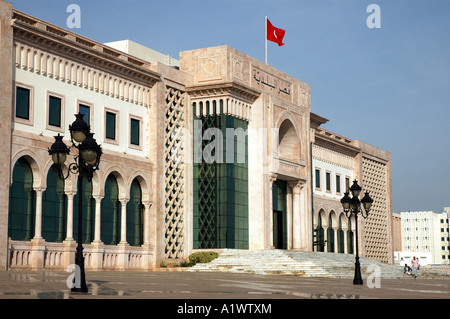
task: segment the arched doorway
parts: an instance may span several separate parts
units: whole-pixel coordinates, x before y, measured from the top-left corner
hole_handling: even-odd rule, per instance
[[[30,165],[24,157],[22,157],[15,163],[12,175],[12,184],[9,190],[8,226],[8,236],[13,240],[23,240],[28,241],[32,239],[34,235],[35,209],[35,192],[33,189],[33,173]]]

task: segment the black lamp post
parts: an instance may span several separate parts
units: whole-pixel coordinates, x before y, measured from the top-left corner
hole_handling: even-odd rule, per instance
[[[352,195],[352,198],[349,197],[349,192],[345,192],[344,196],[341,200],[342,205],[348,219],[354,214],[356,226],[356,246],[355,269],[355,273],[354,277],[353,284],[358,285],[362,285],[363,281],[361,275],[358,250],[358,223],[357,218],[359,213],[365,218],[367,218],[369,214],[370,209],[373,202],[373,199],[369,196],[369,192],[365,192],[365,194],[361,201],[359,200],[359,196],[362,189],[358,184],[356,180],[354,180],[353,185],[349,188]],[[363,208],[360,207],[362,203]]]
[[[63,141],[63,137],[59,134],[55,138],[55,142],[48,151],[57,167],[58,177],[64,180],[68,178],[70,174],[78,174],[77,188],[78,198],[78,243],[75,258],[75,264],[79,267],[80,275],[79,287],[72,287],[71,292],[88,292],[85,277],[84,262],[82,242],[82,178],[86,177],[88,181],[91,181],[94,171],[99,169],[100,158],[102,154],[102,150],[93,137],[93,133],[90,133],[90,129],[88,124],[83,119],[84,114],[78,113],[74,122],[69,127],[71,138],[72,146],[79,150],[79,154],[74,156],[75,161],[68,166],[67,176],[63,174],[62,167],[70,151]]]

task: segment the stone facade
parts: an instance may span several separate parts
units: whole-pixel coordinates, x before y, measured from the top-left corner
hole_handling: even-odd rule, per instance
[[[338,245],[338,240],[330,241],[325,251],[352,253],[352,238],[341,234],[355,226],[343,219],[339,202],[344,186],[336,193],[314,187],[314,168],[320,166],[341,176],[341,181],[358,179],[363,188],[373,192],[376,202],[373,217],[361,222],[361,254],[388,262],[392,261],[390,166],[390,154],[361,142],[351,140],[320,128],[327,120],[311,112],[309,85],[243,53],[227,46],[221,46],[180,52],[180,60],[168,64],[146,59],[145,51],[134,55],[78,35],[13,9],[5,1],[0,1],[2,66],[12,71],[1,74],[3,102],[0,132],[11,148],[2,153],[3,198],[0,210],[0,264],[1,268],[64,269],[74,263],[77,197],[76,175],[72,176],[63,183],[54,177],[54,169],[48,150],[58,133],[65,136],[66,145],[70,145],[68,127],[74,119],[73,114],[85,111],[92,129],[103,150],[100,167],[84,193],[86,241],[83,246],[87,269],[98,270],[152,269],[164,261],[185,259],[196,248],[222,248],[315,250],[313,229],[334,229],[329,234],[346,241]],[[51,99],[59,101],[59,124],[52,123]],[[222,161],[207,161],[222,156]],[[25,96],[25,116],[22,111]]]
[[[317,250],[348,253],[353,251],[355,245],[354,240],[355,222],[353,217],[349,220],[342,211],[340,200],[351,185],[353,180],[357,180],[363,191],[369,191],[374,202],[368,218],[358,218],[359,242],[360,255],[387,263],[394,263],[394,258],[392,224],[392,199],[390,161],[390,153],[360,141],[354,141],[316,126],[314,140],[312,144],[312,157],[314,180],[314,227],[326,242],[323,247],[316,246]],[[327,120],[314,115],[313,125],[325,123]],[[320,185],[315,183],[319,176],[321,180]]]

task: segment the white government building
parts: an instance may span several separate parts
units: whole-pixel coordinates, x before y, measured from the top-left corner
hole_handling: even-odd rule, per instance
[[[358,239],[360,255],[393,264],[391,173],[390,153],[358,140],[352,140],[321,128],[328,120],[311,111],[310,85],[228,46],[221,46],[180,52],[179,60],[129,41],[121,41],[103,44],[14,9],[9,2],[0,0],[0,136],[5,147],[0,154],[0,268],[5,269],[65,269],[74,262],[78,226],[76,222],[78,195],[82,196],[85,268],[92,270],[149,270],[168,260],[181,260],[197,249],[286,249],[351,254]],[[83,194],[77,194],[77,178],[73,175],[64,182],[57,177],[54,165],[48,152],[57,134],[64,135],[64,142],[70,146],[68,127],[79,111],[83,114],[103,152],[99,170],[95,171],[91,182],[85,181]],[[242,162],[194,162],[196,146],[205,146],[205,133],[211,128],[249,130],[245,140],[223,143],[223,152],[246,160]],[[355,222],[343,214],[340,199],[354,179],[375,200],[369,218],[358,220],[359,239],[354,236]],[[175,162],[171,156],[174,150],[182,153],[187,161]],[[175,133],[179,128],[186,129],[182,140]],[[74,149],[66,162],[66,170],[75,153]],[[253,134],[261,130],[268,134]]]

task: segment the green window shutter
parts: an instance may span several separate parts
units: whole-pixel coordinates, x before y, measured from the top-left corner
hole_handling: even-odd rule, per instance
[[[106,112],[106,138],[115,140],[116,132],[116,113]]]
[[[317,170],[316,168],[315,173],[315,186],[316,188],[320,188],[320,170]]]
[[[49,122],[48,124],[53,126],[60,127],[61,127],[61,99],[53,96],[49,96]]]
[[[84,114],[83,120],[89,125],[90,125],[90,107],[82,104],[80,104],[79,107],[79,113]]]
[[[140,121],[136,119],[131,119],[130,128],[130,143],[134,145],[140,145]]]
[[[28,120],[30,117],[30,90],[25,88],[17,87],[16,92],[16,117],[26,119]]]
[[[330,191],[331,189],[331,177],[330,173],[327,172],[326,175],[326,190]]]

